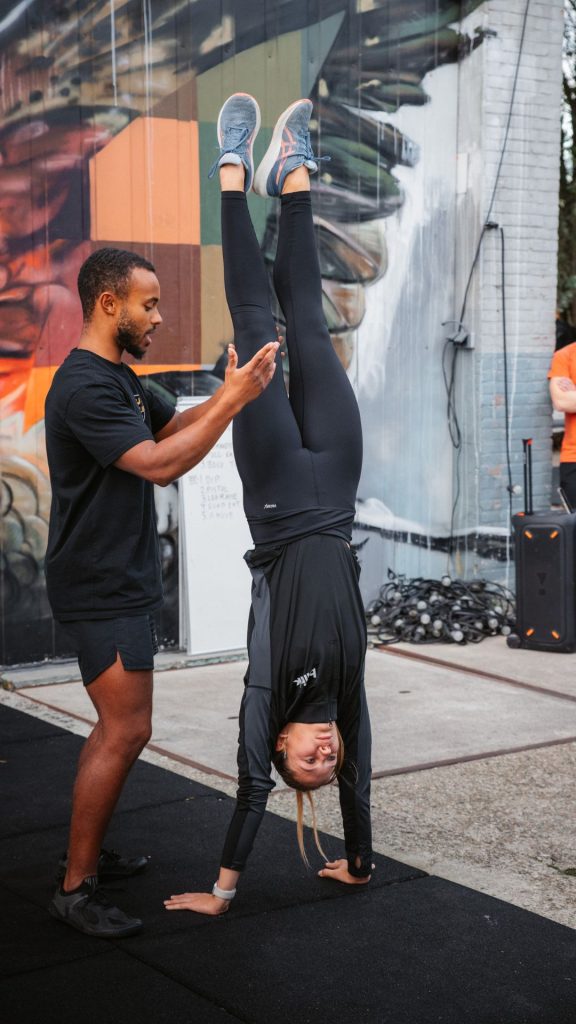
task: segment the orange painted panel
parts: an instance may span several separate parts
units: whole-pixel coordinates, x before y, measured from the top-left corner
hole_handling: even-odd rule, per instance
[[[183,244],[200,244],[200,203],[197,123],[158,118],[139,117],[130,124],[90,161],[91,240]]]

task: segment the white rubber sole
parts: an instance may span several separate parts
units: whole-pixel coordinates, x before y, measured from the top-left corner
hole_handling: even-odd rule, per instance
[[[256,112],[256,124],[247,149],[252,168],[254,164],[253,157],[253,144],[261,125],[261,114],[259,105],[255,98],[249,94],[241,92],[236,92],[228,99],[232,99],[235,96],[243,96],[249,98],[254,104]],[[221,140],[221,121],[222,113],[228,101],[226,101],[220,111],[217,123],[217,137],[220,145]]]
[[[252,188],[255,193],[264,197],[268,196],[267,187],[268,178],[273,166],[278,159],[283,131],[288,120],[295,108],[301,105],[304,100],[300,99],[291,104],[279,117],[275,126],[270,144],[255,173]],[[307,101],[312,109],[313,105],[311,101]]]

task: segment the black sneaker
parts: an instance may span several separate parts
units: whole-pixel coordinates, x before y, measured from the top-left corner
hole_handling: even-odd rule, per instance
[[[130,858],[123,857],[114,850],[101,849],[97,867],[98,880],[102,882],[113,881],[126,878],[143,872],[149,866],[149,858],[145,856]],[[67,865],[67,854],[64,853],[58,863],[58,867],[56,881],[62,881],[65,876]]]
[[[58,887],[48,908],[51,915],[85,934],[102,938],[121,938],[136,934],[143,928],[141,919],[128,917],[124,912],[110,903],[102,891],[98,889],[96,875],[84,880],[80,887],[68,893]]]

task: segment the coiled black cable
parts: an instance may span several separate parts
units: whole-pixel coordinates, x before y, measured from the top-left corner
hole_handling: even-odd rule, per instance
[[[455,580],[446,575],[439,579],[409,579],[388,569],[388,582],[382,585],[377,598],[369,603],[365,610],[367,622],[369,644],[373,646],[386,645],[401,641],[421,644],[442,642],[463,644],[481,642],[486,636],[509,635],[515,624],[515,603],[513,594],[502,585],[485,580]]]

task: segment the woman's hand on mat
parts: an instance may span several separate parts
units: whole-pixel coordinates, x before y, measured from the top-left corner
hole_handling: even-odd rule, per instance
[[[325,867],[318,872],[319,877],[333,879],[348,884],[364,884],[370,881],[371,875],[360,878],[353,876],[348,869],[348,863],[346,859],[340,859],[332,862],[326,862]]]
[[[230,344],[228,348],[228,363],[225,373],[225,387],[233,398],[239,409],[249,402],[258,397],[271,381],[276,368],[275,359],[279,344],[276,340],[263,346],[248,363],[238,369],[238,356],[234,345]]]
[[[203,914],[216,916],[226,912],[229,908],[230,902],[218,898],[211,893],[184,893],[172,896],[163,902],[167,910],[187,910]]]

